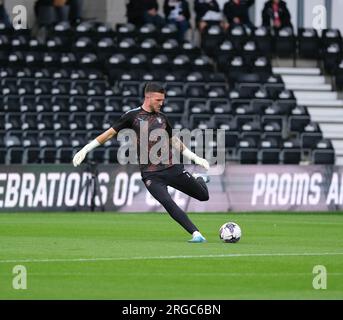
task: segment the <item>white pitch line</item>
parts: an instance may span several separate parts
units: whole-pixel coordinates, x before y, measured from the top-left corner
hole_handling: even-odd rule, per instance
[[[141,256],[133,257],[112,257],[87,258],[61,259],[29,259],[7,260],[0,260],[0,264],[11,263],[29,263],[70,262],[87,262],[110,261],[119,261],[142,260],[161,260],[184,259],[211,258],[225,258],[248,257],[276,257],[299,256],[330,256],[343,255],[343,252],[324,252],[322,253],[257,253],[235,254],[229,254],[207,255],[190,255],[168,256],[161,256],[145,257]]]

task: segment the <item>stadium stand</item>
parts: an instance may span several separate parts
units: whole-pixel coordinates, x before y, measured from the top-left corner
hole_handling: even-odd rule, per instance
[[[201,48],[187,41],[179,42],[176,27],[168,24],[160,30],[152,25],[144,25],[138,28],[131,24],[117,24],[113,29],[104,23],[89,21],[72,26],[67,22],[58,23],[51,27],[45,41],[36,39],[30,32],[16,31],[0,25],[0,163],[70,163],[73,153],[90,139],[109,126],[121,113],[138,106],[142,100],[144,81],[161,81],[166,83],[167,97],[165,110],[174,128],[186,127],[192,129],[221,128],[226,130],[227,160],[242,163],[279,164],[295,164],[302,163],[335,164],[337,153],[343,157],[343,137],[339,127],[343,104],[332,87],[343,88],[342,38],[338,30],[324,30],[322,36],[312,29],[298,29],[298,36],[286,29],[273,35],[264,27],[258,28],[248,35],[240,26],[225,31],[214,26],[207,28],[202,35]],[[300,68],[272,68],[272,56],[286,56],[292,59],[299,57],[319,59],[323,67],[304,70]],[[116,161],[115,150],[119,147],[118,142],[113,140],[109,148],[100,148],[91,154],[91,160],[107,163]],[[332,75],[335,80],[333,85],[327,84],[325,75]],[[319,95],[306,91],[314,87]]]

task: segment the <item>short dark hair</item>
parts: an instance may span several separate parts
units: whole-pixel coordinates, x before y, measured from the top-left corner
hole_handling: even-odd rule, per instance
[[[150,82],[146,84],[144,91],[145,95],[147,93],[156,93],[154,92],[165,94],[165,90],[163,86],[161,84],[154,82]]]

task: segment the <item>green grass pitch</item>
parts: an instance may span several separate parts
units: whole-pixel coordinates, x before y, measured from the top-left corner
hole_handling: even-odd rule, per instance
[[[309,299],[343,299],[343,214],[317,213],[244,213],[240,214],[220,213],[189,214],[191,218],[207,238],[208,242],[203,244],[191,244],[186,241],[191,237],[166,214],[146,213],[133,214],[85,213],[30,213],[24,214],[0,213],[0,299],[168,299]],[[242,227],[243,237],[237,244],[225,244],[218,239],[218,228],[227,221],[235,221]],[[27,290],[15,290],[12,283],[16,276],[12,269],[17,265],[23,265],[27,272]],[[316,265],[325,266],[327,273],[326,289],[314,289],[313,282],[317,274],[312,271]]]

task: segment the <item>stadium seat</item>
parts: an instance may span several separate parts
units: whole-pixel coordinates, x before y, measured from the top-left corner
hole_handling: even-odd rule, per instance
[[[24,131],[22,135],[22,145],[26,147],[38,147],[42,141],[42,140],[39,139],[38,134],[39,136],[39,131],[37,130],[26,130],[28,131]]]
[[[70,147],[62,147],[57,150],[57,152],[56,157],[59,163],[63,163],[70,164],[72,161],[74,154],[74,149]]]
[[[258,161],[262,164],[279,164],[280,151],[282,151],[280,149],[270,148],[262,148],[264,149],[260,149],[258,153]]]
[[[24,150],[24,158],[27,164],[37,163],[41,163],[40,152],[41,152],[41,148],[37,147],[29,147]]]
[[[54,125],[53,125],[55,130],[65,130],[70,129],[70,124],[69,120],[70,114],[67,112],[62,112],[54,114]]]
[[[183,113],[186,107],[186,99],[182,98],[171,98],[167,97],[164,104],[163,108],[163,112],[168,113]]]
[[[226,38],[230,40],[233,44],[234,48],[237,50],[242,50],[244,42],[245,43],[246,43],[248,36],[247,31],[243,26],[239,25],[236,25],[228,29],[226,36]]]
[[[339,29],[324,29],[322,32],[321,40],[321,44],[323,48],[327,48],[329,46],[334,43],[340,43],[342,39],[341,33]]]
[[[275,37],[274,47],[275,53],[277,56],[282,57],[293,57],[293,59],[295,59],[296,47],[296,39],[293,30],[290,27],[279,29]]]
[[[129,24],[117,24],[115,29],[105,23],[86,20],[74,26],[65,21],[50,25],[45,37],[31,36],[31,30],[19,31],[0,29],[0,134],[0,148],[11,148],[7,155],[8,162],[18,163],[20,150],[24,153],[21,161],[30,163],[51,162],[54,155],[56,163],[70,163],[72,153],[102,131],[108,128],[125,112],[141,105],[145,81],[157,81],[166,83],[166,100],[162,111],[166,113],[173,128],[218,128],[225,129],[229,160],[245,163],[299,163],[303,161],[315,163],[325,162],[322,158],[327,154],[328,163],[332,162],[332,147],[324,148],[317,147],[323,142],[321,129],[314,124],[306,107],[298,105],[293,91],[287,90],[281,75],[274,74],[271,65],[272,54],[292,59],[297,54],[296,39],[299,57],[317,59],[320,52],[324,65],[328,71],[336,76],[337,87],[343,86],[343,78],[340,66],[342,59],[342,38],[340,32],[332,29],[324,30],[320,40],[316,31],[311,29],[299,29],[297,38],[292,30],[281,30],[273,36],[268,28],[260,27],[250,31],[239,26],[229,28],[226,34],[219,26],[209,27],[202,36],[201,48],[190,41],[178,42],[177,26],[168,24],[160,30],[150,24],[139,28]],[[95,153],[94,158],[107,163],[118,160],[106,148],[103,152]],[[111,150],[119,147],[115,142]]]
[[[316,149],[312,151],[312,159],[311,159],[313,164],[324,165],[335,165],[335,151],[332,149]]]
[[[25,130],[32,130],[37,129],[37,113],[35,112],[24,112],[22,115],[22,129]]]
[[[260,139],[261,147],[263,142],[269,144],[269,147],[276,148],[281,148],[283,140],[282,133],[278,132],[266,132],[261,135],[261,141]]]
[[[253,30],[252,38],[255,42],[257,45],[258,49],[262,54],[266,55],[270,55],[272,51],[273,48],[272,43],[272,37],[269,29],[262,26]]]
[[[39,135],[39,141],[38,139],[39,146],[43,148],[44,147],[55,147],[56,143],[54,136],[50,132],[52,131],[48,130],[43,130],[45,131],[41,131],[35,135],[38,137]]]
[[[21,129],[22,123],[21,117],[22,119],[22,114],[17,112],[12,112],[14,113],[7,113],[5,116],[5,128],[6,130],[10,129],[14,130]]]
[[[236,131],[228,131],[228,129],[225,133],[225,147],[230,150],[230,149],[232,150],[233,148],[235,151],[238,143],[239,137],[239,133]]]
[[[300,163],[301,159],[301,150],[299,149],[282,149],[280,155],[280,160],[282,164],[292,164],[297,165]]]
[[[320,40],[317,31],[313,29],[300,28],[298,32],[298,46],[299,56],[302,58],[315,59],[319,59],[321,51],[320,50]]]
[[[337,63],[337,67],[335,71],[335,78],[336,86],[339,90],[343,90],[343,59],[342,59]]]
[[[183,119],[183,114],[177,113],[170,113],[172,114],[168,114],[168,119],[173,129],[183,129],[185,127]]]
[[[85,130],[86,128],[88,116],[87,117],[87,112],[73,112],[70,114],[69,121],[69,126],[71,130]]]
[[[6,162],[6,158],[7,148],[0,147],[0,164],[5,164]]]
[[[291,115],[289,118],[288,123],[288,127],[291,132],[304,132],[304,128],[310,123],[311,119],[309,115]]]
[[[89,130],[98,130],[100,131],[105,128],[103,127],[105,123],[104,122],[105,113],[103,112],[92,112],[94,113],[90,113],[87,115],[86,124],[86,129]]]
[[[194,114],[190,116],[190,120],[189,124],[191,129],[210,129],[211,127],[211,123],[210,121],[211,117],[210,115],[202,114]]]
[[[221,115],[216,114],[211,117],[212,125],[215,128],[219,129],[230,130],[230,124],[233,120],[233,116],[232,115],[224,114],[219,114]]]
[[[216,114],[226,114],[224,115],[232,114],[232,108],[229,99],[225,98],[212,98],[208,99],[208,109],[209,109],[211,113]]]
[[[258,160],[257,158],[258,156],[258,149],[252,148],[245,148],[243,149],[239,149],[238,152],[238,157],[240,164],[257,164]]]
[[[178,54],[180,53],[180,45],[176,39],[172,38],[167,38],[169,39],[162,39],[160,43],[161,43],[161,51],[163,51],[167,56],[171,56],[174,57]]]
[[[201,36],[201,46],[205,53],[211,56],[214,56],[219,46],[223,41],[225,36],[223,31],[220,25],[211,25],[204,30]]]
[[[0,126],[0,147],[6,146],[5,145],[5,143],[6,131],[1,129],[1,124]],[[1,118],[1,113],[0,115],[0,120]],[[2,126],[4,124],[3,122]]]
[[[87,131],[85,130],[74,130],[76,131],[72,131],[71,136],[71,145],[74,147],[82,147],[88,143],[87,135]]]
[[[252,73],[257,73],[261,75],[269,74],[272,72],[272,68],[270,59],[266,56],[258,55],[260,56],[253,56],[252,59],[250,66],[251,64],[251,69],[250,69]]]
[[[101,164],[106,162],[106,160],[109,161],[106,158],[106,152],[105,154],[106,149],[103,147],[99,147],[89,153],[89,160],[94,162],[97,163]]]
[[[332,43],[323,49],[323,61],[324,67],[326,72],[332,75],[335,73],[337,65],[338,65],[341,60],[343,51],[341,42],[335,42],[337,43]]]
[[[58,148],[62,148],[71,147],[72,145],[72,140],[71,138],[72,132],[68,130],[64,130],[52,131],[47,130],[47,131],[40,132],[42,136],[46,136],[53,140],[55,142],[55,146]]]
[[[54,121],[55,115],[53,112],[41,112],[37,117],[37,126],[39,130],[52,130],[54,127],[55,119]]]
[[[237,80],[237,78],[243,75],[244,74],[248,73],[249,68],[245,62],[243,57],[238,55],[231,58],[229,58],[227,63],[223,69],[219,69],[219,71],[224,72],[227,76],[229,83],[231,86],[235,84]]]
[[[300,163],[302,159],[302,155],[301,142],[299,139],[295,138],[289,138],[291,139],[284,140],[282,143],[282,150],[280,156],[281,163],[286,164],[298,164]]]
[[[205,98],[188,98],[186,104],[186,111],[190,114],[188,115],[195,114],[202,114],[206,113],[209,114],[210,112],[209,107],[207,103],[207,99]]]
[[[203,98],[207,96],[207,89],[205,83],[197,82],[199,83],[189,83],[185,85],[185,95],[190,98]]]
[[[21,164],[25,163],[24,154],[24,148],[22,147],[9,147],[7,151],[7,155],[6,164]]]
[[[3,111],[12,112],[20,112],[20,99],[19,95],[8,95],[4,97],[3,97],[1,106],[2,104]],[[5,118],[5,113],[3,113],[1,120],[3,126],[5,125],[5,121],[4,116]]]
[[[282,132],[283,130],[284,117],[283,116],[267,115],[261,118],[261,120],[264,132]]]
[[[313,132],[305,132],[301,134],[301,144],[302,148],[314,149],[319,141],[323,138],[323,136],[321,132],[317,133],[319,132],[311,133]]]
[[[166,93],[167,96],[172,97],[183,97],[185,96],[184,91],[184,84],[181,82],[175,82],[173,83],[167,83],[165,87]]]
[[[40,152],[39,156],[41,163],[48,164],[52,164],[56,162],[57,158],[57,148],[55,147],[43,147]]]

